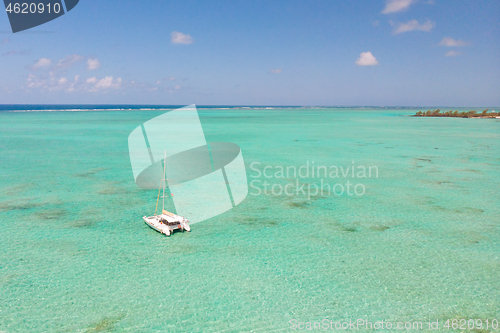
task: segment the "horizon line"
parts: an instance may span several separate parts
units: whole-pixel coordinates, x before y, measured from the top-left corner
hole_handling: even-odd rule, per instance
[[[259,105],[245,104],[194,104],[197,108],[200,107],[271,107],[294,108],[470,108],[495,107],[500,108],[500,106],[464,106],[432,105],[413,106],[409,105],[290,105],[282,104],[278,105],[268,104]],[[30,104],[16,103],[10,104],[0,104],[0,107],[9,106],[137,106],[160,107],[184,107],[189,104],[132,104],[120,103],[116,104],[112,103],[94,104],[65,103],[59,104],[44,103],[38,104],[28,103]]]

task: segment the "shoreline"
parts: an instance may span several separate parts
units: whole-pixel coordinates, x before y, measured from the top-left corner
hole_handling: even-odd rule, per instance
[[[488,109],[484,110],[480,113],[474,110],[468,111],[458,112],[458,110],[453,111],[453,110],[448,111],[441,113],[441,109],[437,109],[432,111],[429,110],[425,112],[423,111],[419,111],[415,114],[411,116],[416,117],[439,117],[460,118],[464,118],[487,119],[500,119],[500,112],[495,112],[495,109],[488,114]]]

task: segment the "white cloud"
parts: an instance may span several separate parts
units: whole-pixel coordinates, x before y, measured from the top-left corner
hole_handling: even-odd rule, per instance
[[[91,92],[101,92],[105,93],[111,89],[122,89],[122,79],[120,78],[115,79],[111,76],[107,76],[102,79],[97,79],[96,77],[92,77],[85,80],[85,83],[79,83],[79,76],[77,75],[74,82],[70,86],[70,88],[66,91],[73,91],[78,90],[76,91]]]
[[[25,67],[30,70],[37,70],[41,68],[49,67],[50,65],[49,71],[49,75],[53,77],[60,77],[70,68],[75,64],[79,63],[85,60],[85,57],[77,54],[72,54],[58,61],[57,64],[53,65],[52,60],[48,58],[41,58],[37,61],[31,66]]]
[[[37,78],[35,75],[31,74],[29,74],[29,76],[27,80],[27,84],[29,88],[38,88],[43,86],[44,85],[45,85],[46,80]]]
[[[120,78],[115,79],[111,76],[107,76],[100,80],[95,77],[89,78],[85,81],[85,84],[80,85],[79,90],[89,92],[97,92],[101,91],[105,93],[110,89],[121,89],[122,85],[122,79]],[[75,77],[75,84],[77,80]]]
[[[419,31],[430,32],[435,26],[435,22],[433,22],[429,20],[425,23],[419,24],[417,20],[413,19],[405,23],[398,23],[393,31],[393,34],[397,34],[412,31]],[[395,24],[391,22],[391,24],[393,24],[394,25]]]
[[[194,42],[193,38],[188,34],[184,34],[180,32],[175,31],[171,33],[171,42],[174,44],[190,44]]]
[[[35,70],[42,67],[46,67],[51,65],[52,63],[52,61],[48,58],[41,58],[31,67]]]
[[[282,70],[278,68],[279,69],[272,69],[270,72],[270,73],[275,74],[279,74],[283,71]]]
[[[452,38],[448,37],[444,37],[439,44],[440,45],[448,47],[458,47],[470,45],[466,42],[461,40],[456,40]]]
[[[386,14],[407,10],[411,4],[415,2],[414,0],[388,0],[384,9],[381,13]]]
[[[374,20],[376,21],[372,21],[372,25],[375,27],[379,25],[380,21],[378,20]]]
[[[72,92],[76,90],[77,87],[76,87],[79,82],[80,75],[75,75],[74,80],[69,86],[66,91],[68,92]]]
[[[111,76],[107,76],[101,79],[94,77],[81,80],[79,75],[75,75],[73,80],[71,81],[64,77],[59,77],[45,73],[39,74],[35,72],[29,74],[27,81],[27,88],[33,89],[37,89],[43,92],[50,92],[65,91],[69,93],[78,92],[99,92],[106,93],[113,89],[117,90],[122,88],[122,79],[120,78],[115,79]]]
[[[121,85],[122,80],[123,79],[119,78],[115,80],[114,79],[112,76],[106,76],[105,78],[100,80],[95,84],[95,88],[98,89],[107,89],[111,88],[115,89],[119,89]]]
[[[72,54],[59,61],[56,67],[56,70],[64,70],[69,68],[74,64],[80,62],[84,60],[84,57],[80,55],[76,54]]]
[[[113,83],[113,78],[112,76],[108,76],[103,79],[99,80],[100,81],[96,84],[96,88],[102,88],[106,89],[111,87]]]
[[[371,52],[362,52],[360,55],[360,56],[356,61],[355,63],[359,66],[370,66],[379,65],[379,63],[375,57],[373,56]]]
[[[101,62],[96,58],[94,59],[90,59],[90,57],[87,61],[87,69],[89,70],[93,70],[97,69],[101,66]]]
[[[48,91],[50,92],[63,90],[67,87],[68,81],[66,78],[57,79],[53,77],[40,77],[33,74],[29,74],[27,81],[27,87],[33,89],[39,89],[42,91]]]
[[[450,57],[462,55],[460,54],[462,53],[457,51],[452,50],[448,51],[445,55],[445,56]]]

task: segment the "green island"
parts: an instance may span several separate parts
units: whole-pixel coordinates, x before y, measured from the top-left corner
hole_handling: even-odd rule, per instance
[[[413,116],[422,117],[448,117],[471,118],[495,118],[500,117],[500,112],[489,112],[488,114],[488,109],[484,110],[480,113],[476,111],[465,111],[461,112],[452,110],[441,113],[441,109],[435,109],[437,110],[419,111]]]

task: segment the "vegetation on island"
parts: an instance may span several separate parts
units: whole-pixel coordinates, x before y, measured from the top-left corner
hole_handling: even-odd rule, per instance
[[[437,110],[419,111],[413,116],[430,117],[449,117],[472,118],[491,118],[500,117],[500,112],[489,112],[488,114],[488,109],[484,110],[480,113],[476,111],[468,111],[460,112],[456,110],[454,111],[452,110],[441,113],[441,109],[435,109]]]

